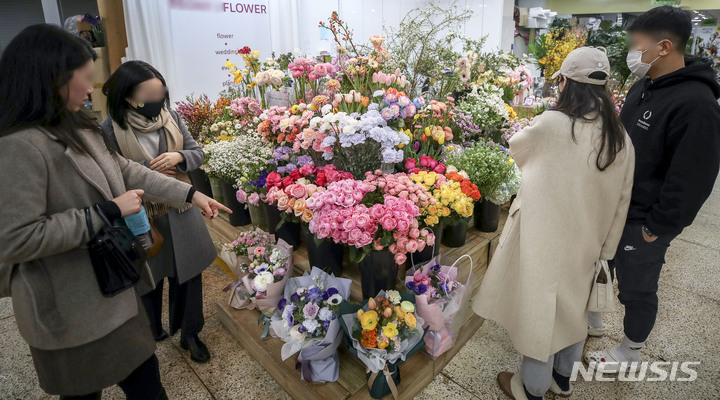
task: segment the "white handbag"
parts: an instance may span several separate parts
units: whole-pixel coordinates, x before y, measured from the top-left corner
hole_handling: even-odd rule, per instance
[[[615,295],[607,260],[600,260],[596,262],[596,270],[594,277],[590,295],[587,306],[587,310],[593,312],[611,312],[616,310],[615,299]]]

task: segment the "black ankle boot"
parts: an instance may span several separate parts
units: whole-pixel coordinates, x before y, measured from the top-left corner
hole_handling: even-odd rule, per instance
[[[169,334],[165,331],[162,328],[159,333],[155,332],[153,333],[154,339],[156,342],[160,342],[163,341],[169,337]]]
[[[182,349],[189,350],[192,361],[199,363],[207,363],[210,359],[210,354],[207,348],[203,342],[199,338],[196,333],[190,337],[181,339],[180,345]]]

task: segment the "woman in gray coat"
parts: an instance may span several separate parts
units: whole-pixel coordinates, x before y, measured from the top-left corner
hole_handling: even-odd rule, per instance
[[[103,87],[103,92],[107,97],[109,116],[101,125],[118,147],[120,154],[129,159],[143,164],[148,168],[184,182],[190,183],[187,173],[200,167],[204,161],[205,154],[189,133],[185,125],[176,112],[170,110],[168,90],[163,76],[152,66],[142,61],[130,61],[121,65],[111,76]],[[168,337],[161,324],[163,281],[167,276],[169,283],[169,312],[170,336],[181,330],[181,346],[190,351],[191,359],[196,362],[207,362],[211,358],[207,348],[198,336],[204,324],[201,274],[217,257],[216,249],[198,210],[187,206],[179,208],[161,203],[145,202],[146,211],[164,239],[159,254],[148,261],[156,284],[156,288],[140,287],[142,299],[149,316],[154,337],[158,342]]]
[[[102,226],[95,204],[112,221],[141,211],[141,201],[165,202],[181,209],[191,202],[212,219],[223,206],[184,183],[148,169],[117,154],[99,126],[79,111],[92,90],[95,53],[85,41],[55,26],[42,24],[26,28],[7,46],[0,60],[0,185],[0,260],[0,296],[11,296],[19,332],[29,345],[41,388],[48,393],[67,398],[96,399],[104,388],[118,383],[128,399],[151,400],[165,398],[148,321],[133,287],[106,298],[100,290],[86,244],[90,239],[85,213],[89,208],[94,231]]]

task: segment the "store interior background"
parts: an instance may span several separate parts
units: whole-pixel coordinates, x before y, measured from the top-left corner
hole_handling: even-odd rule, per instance
[[[486,37],[485,50],[511,50],[517,55],[530,54],[528,40],[547,31],[540,25],[522,22],[517,27],[513,17],[517,8],[525,13],[537,7],[556,13],[558,18],[568,18],[585,27],[597,27],[603,19],[624,26],[632,22],[633,18],[663,0],[435,0],[255,0],[244,2],[267,4],[268,13],[252,20],[253,24],[233,24],[229,16],[217,14],[217,20],[225,19],[225,26],[240,32],[235,42],[226,45],[248,46],[261,50],[261,57],[291,52],[297,56],[306,55],[334,54],[334,45],[328,32],[318,27],[318,21],[324,20],[335,10],[353,28],[357,41],[364,41],[372,35],[385,33],[387,27],[395,27],[410,10],[432,3],[441,8],[455,6],[472,11],[472,16],[464,26],[458,28],[461,34],[474,38]],[[142,59],[156,66],[165,76],[169,84],[172,101],[180,101],[188,95],[206,94],[213,96],[222,90],[222,81],[227,78],[220,70],[226,56],[216,59],[203,52],[203,46],[214,46],[208,38],[214,27],[213,22],[216,17],[199,18],[181,8],[183,4],[211,3],[222,7],[222,0],[1,0],[0,5],[0,52],[19,31],[32,24],[46,22],[62,25],[70,16],[89,14],[102,16],[106,31],[106,48],[98,48],[99,59],[96,68],[97,89],[117,66],[125,59]],[[710,36],[720,20],[720,0],[680,0],[680,6],[693,12],[694,34],[697,38]],[[92,113],[99,119],[106,117],[102,95],[96,90],[93,96]],[[539,76],[534,62],[527,64]]]

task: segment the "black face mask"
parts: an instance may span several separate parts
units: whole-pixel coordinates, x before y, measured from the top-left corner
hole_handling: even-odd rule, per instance
[[[142,115],[150,119],[157,117],[160,113],[165,104],[165,99],[154,102],[138,103],[136,111]]]

